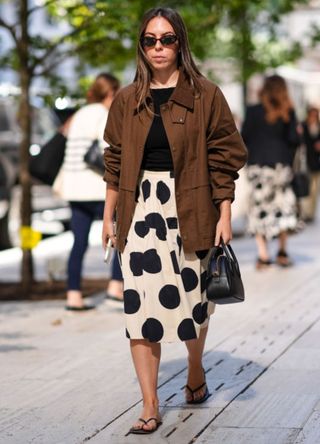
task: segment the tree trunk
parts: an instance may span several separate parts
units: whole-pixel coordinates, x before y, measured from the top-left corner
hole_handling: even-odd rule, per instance
[[[29,172],[29,150],[31,142],[31,109],[29,96],[31,81],[31,73],[28,64],[29,35],[28,32],[28,0],[20,0],[19,15],[21,27],[21,36],[19,44],[20,74],[21,96],[20,103],[19,116],[22,133],[22,138],[20,148],[20,164],[19,177],[22,191],[21,210],[21,224],[25,227],[31,227],[31,178]],[[33,280],[33,267],[32,250],[22,244],[23,257],[22,255],[21,275],[22,289],[25,297],[29,293]]]

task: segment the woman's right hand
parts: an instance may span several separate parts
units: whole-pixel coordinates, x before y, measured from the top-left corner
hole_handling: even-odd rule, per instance
[[[108,241],[108,240],[110,237],[112,241],[112,245],[115,249],[116,245],[116,236],[114,230],[114,223],[112,220],[104,219],[103,223],[102,236],[102,240],[103,248],[106,249],[106,245]]]

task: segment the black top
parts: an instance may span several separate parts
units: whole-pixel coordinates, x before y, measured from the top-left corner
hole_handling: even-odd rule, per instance
[[[300,142],[300,138],[297,132],[297,122],[295,114],[293,110],[290,111],[290,115],[289,122],[285,122],[280,118],[274,123],[267,123],[265,116],[265,111],[263,106],[260,104],[254,106],[248,107],[245,120],[242,129],[242,136],[248,149],[248,165],[256,164],[262,166],[268,166],[273,167],[278,163],[285,165],[292,165],[295,151]]]
[[[155,89],[151,89],[151,94],[153,99],[155,115],[145,144],[144,153],[141,168],[144,169],[154,171],[166,171],[173,170],[173,162],[170,147],[163,123],[160,113],[160,106],[168,101],[175,87],[171,88]]]
[[[313,135],[310,132],[308,126],[306,122],[304,122],[303,125],[303,129],[304,141],[306,146],[307,160],[308,167],[310,171],[320,171],[320,151],[316,151],[315,144],[318,143],[320,144],[320,130],[318,130],[318,133]]]

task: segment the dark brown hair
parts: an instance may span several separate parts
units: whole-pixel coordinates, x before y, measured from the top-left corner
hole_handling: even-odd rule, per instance
[[[285,80],[281,76],[277,75],[273,75],[265,78],[264,84],[260,92],[260,99],[265,109],[266,113],[266,120],[271,123],[273,123],[280,118],[287,123],[289,120],[289,112],[292,107],[292,105]]]
[[[87,99],[88,103],[98,103],[103,101],[109,94],[111,91],[114,95],[120,87],[120,83],[118,79],[111,74],[102,72],[98,75],[89,89],[87,93]]]
[[[150,83],[152,79],[152,68],[145,54],[144,49],[141,43],[141,38],[143,37],[148,24],[154,17],[163,17],[171,24],[178,39],[179,44],[178,63],[178,67],[182,67],[190,83],[194,87],[195,91],[200,92],[201,88],[199,78],[201,75],[192,57],[189,45],[187,31],[184,23],[178,12],[174,9],[162,7],[159,7],[148,10],[143,17],[139,30],[137,48],[137,68],[135,78],[136,83],[137,81],[137,94],[138,108],[143,104],[149,109],[146,99],[149,91]]]

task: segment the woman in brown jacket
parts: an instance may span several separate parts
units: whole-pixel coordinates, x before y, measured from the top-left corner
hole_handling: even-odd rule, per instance
[[[140,418],[129,432],[142,434],[154,432],[161,423],[158,407],[157,386],[161,342],[185,341],[188,352],[188,376],[185,394],[187,403],[198,404],[205,401],[209,395],[202,364],[202,358],[210,313],[214,312],[214,305],[207,301],[205,292],[206,268],[210,247],[219,244],[221,237],[227,244],[232,237],[231,224],[231,203],[234,197],[234,182],[246,159],[246,149],[236,128],[229,108],[219,88],[201,75],[191,57],[185,25],[177,12],[169,8],[155,8],[145,14],[140,29],[137,53],[137,70],[134,83],[120,91],[111,108],[105,133],[105,139],[109,145],[105,152],[107,193],[104,217],[103,242],[110,238],[120,252],[124,282],[124,306],[126,322],[126,331],[143,397],[143,410]],[[113,219],[116,208],[117,234],[113,233]]]

